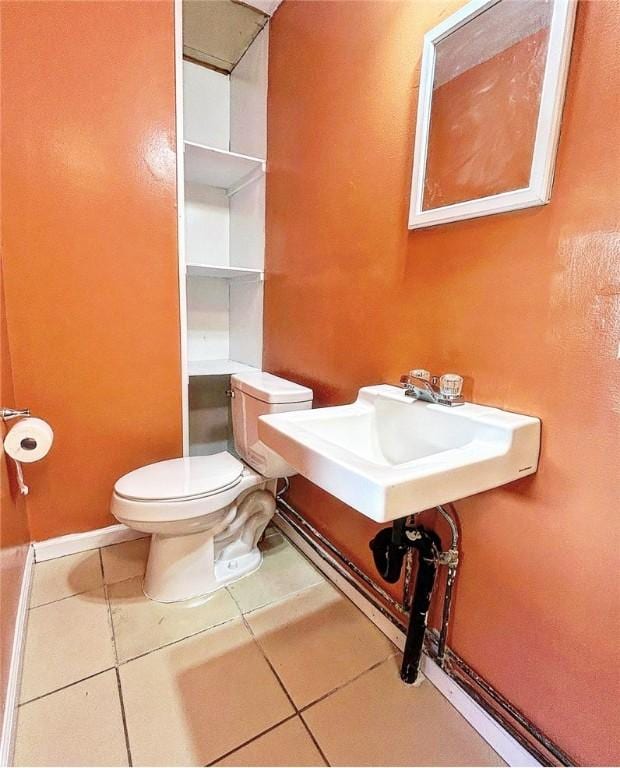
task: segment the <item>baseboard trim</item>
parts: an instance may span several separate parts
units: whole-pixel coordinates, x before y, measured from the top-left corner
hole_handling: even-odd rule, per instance
[[[16,724],[24,646],[25,642],[34,560],[34,547],[30,544],[26,555],[18,605],[15,622],[15,626],[7,686],[0,744],[0,767],[5,768],[12,765],[15,738]]]
[[[34,542],[35,561],[40,562],[101,547],[145,537],[144,533],[133,530],[122,524],[118,524],[89,531],[57,537],[41,541]]]
[[[424,654],[421,668],[424,675],[509,766],[531,767],[540,766],[540,762],[515,739],[429,657]],[[333,557],[316,541],[312,547],[277,511],[273,522],[301,552],[305,555],[402,651],[404,647],[405,634],[393,623],[358,589],[351,584],[341,573]]]

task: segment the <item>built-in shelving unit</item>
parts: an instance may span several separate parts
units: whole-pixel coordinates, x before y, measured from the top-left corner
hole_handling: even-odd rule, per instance
[[[233,446],[228,392],[231,374],[261,369],[262,363],[262,340],[264,269],[266,119],[268,24],[258,35],[228,76],[182,58],[182,38],[177,38],[177,124],[179,128],[177,168],[180,181],[179,216],[179,249],[182,305],[184,402],[184,453],[192,455],[213,453]],[[182,0],[175,0],[178,31],[182,30]]]
[[[201,360],[197,361],[189,361],[188,366],[189,376],[210,376],[227,375],[244,372],[259,370],[258,368],[232,360]]]
[[[265,171],[265,161],[261,159],[188,141],[184,141],[185,180],[225,190],[228,196],[234,194],[246,185],[259,177]]]
[[[186,264],[186,274],[191,277],[210,277],[230,279],[263,280],[263,271],[259,269],[244,267],[223,266],[202,264]]]

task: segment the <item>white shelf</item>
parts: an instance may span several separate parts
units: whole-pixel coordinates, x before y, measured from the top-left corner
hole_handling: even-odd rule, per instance
[[[258,371],[259,369],[246,364],[231,360],[213,360],[191,361],[188,361],[188,370],[189,376],[199,376],[222,375],[230,374],[253,371]]]
[[[227,194],[231,195],[262,174],[265,169],[265,160],[187,141],[184,144],[184,175],[186,181],[199,183],[226,190]]]
[[[231,279],[239,278],[244,279],[252,279],[263,280],[263,271],[259,269],[248,268],[228,266],[223,266],[196,264],[186,264],[186,273],[188,276],[203,277],[211,277]]]

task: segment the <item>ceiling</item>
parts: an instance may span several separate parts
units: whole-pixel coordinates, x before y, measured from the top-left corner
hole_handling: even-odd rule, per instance
[[[269,3],[263,2],[264,11],[235,0],[183,0],[183,56],[187,58],[222,72],[230,73],[269,18],[269,11],[273,12]]]

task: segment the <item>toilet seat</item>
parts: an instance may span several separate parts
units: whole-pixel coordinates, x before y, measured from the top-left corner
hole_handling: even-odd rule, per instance
[[[115,494],[120,498],[135,502],[162,502],[189,501],[206,497],[228,490],[239,483],[245,466],[230,453],[224,451],[213,455],[180,458],[158,462],[142,467],[127,474],[118,480],[114,487]]]

